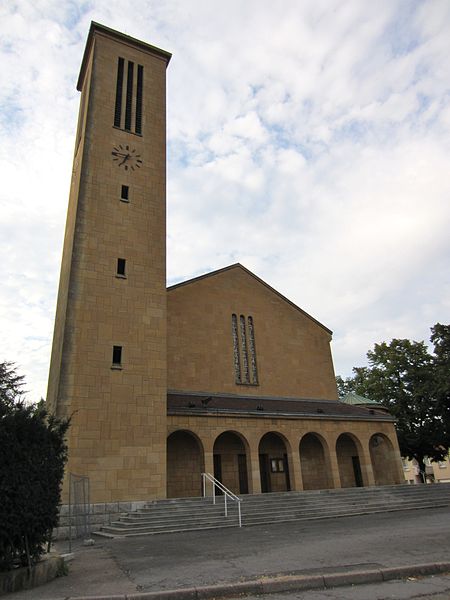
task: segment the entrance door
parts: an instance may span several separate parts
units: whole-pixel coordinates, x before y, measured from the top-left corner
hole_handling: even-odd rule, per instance
[[[248,486],[247,467],[246,454],[238,454],[238,462],[239,484],[240,494],[248,494]]]
[[[259,457],[260,472],[261,484],[261,491],[264,493],[271,491],[270,478],[269,462],[269,458],[268,454],[260,454]]]
[[[355,482],[357,487],[363,487],[363,483],[361,469],[359,456],[352,456],[353,472],[354,470]]]

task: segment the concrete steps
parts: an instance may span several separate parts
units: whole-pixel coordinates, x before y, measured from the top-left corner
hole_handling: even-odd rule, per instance
[[[450,506],[450,484],[435,484],[433,485],[405,485],[296,492],[276,493],[241,496],[242,526],[294,521],[302,521],[405,510],[428,509]],[[121,515],[119,519],[105,526],[93,534],[108,537],[122,537],[219,528],[238,526],[238,513],[236,503],[228,501],[228,518],[224,517],[224,497],[219,495],[214,506],[211,498],[170,499],[150,502],[139,510]]]

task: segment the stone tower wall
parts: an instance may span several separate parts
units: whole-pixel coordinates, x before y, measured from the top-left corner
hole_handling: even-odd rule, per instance
[[[170,55],[103,27],[92,24],[79,84],[86,106],[79,111],[86,124],[79,125],[59,291],[48,399],[49,407],[60,416],[70,416],[68,472],[90,476],[91,502],[134,501],[165,496],[166,444],[166,225],[165,187],[166,183],[165,72]],[[129,60],[134,63],[135,83],[137,65],[143,65],[142,136],[114,126],[118,57],[124,58],[126,73]],[[134,170],[113,160],[114,147],[123,154],[134,153],[142,160],[140,169],[134,161],[126,161]],[[113,345],[122,347],[121,364],[113,364]],[[125,277],[117,273],[118,257],[126,260]],[[123,199],[122,186],[128,186],[128,202]],[[123,97],[126,102],[126,76]],[[66,488],[62,500],[68,500]]]

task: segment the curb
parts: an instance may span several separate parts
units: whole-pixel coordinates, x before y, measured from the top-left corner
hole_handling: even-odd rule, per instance
[[[324,589],[343,586],[370,583],[377,583],[415,576],[427,576],[441,573],[450,572],[450,562],[441,562],[439,563],[428,563],[376,569],[362,569],[345,572],[333,572],[322,575],[289,575],[273,577],[262,577],[255,580],[198,587],[120,595],[71,597],[66,600],[201,600],[249,595],[258,595],[290,591],[300,591],[316,589]]]
[[[47,583],[56,578],[65,564],[62,556],[55,554],[48,554],[41,560],[31,567],[31,571],[26,567],[17,568],[17,569],[0,573],[0,596],[24,590],[28,590]]]

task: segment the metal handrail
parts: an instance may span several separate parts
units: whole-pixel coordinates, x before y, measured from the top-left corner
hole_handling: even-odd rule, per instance
[[[219,481],[215,478],[209,473],[202,473],[203,493],[203,497],[206,497],[206,481],[208,480],[212,483],[213,497],[213,504],[217,503],[216,502],[216,496],[215,489],[216,487],[222,491],[224,495],[224,505],[225,517],[228,517],[227,498],[228,496],[232,501],[237,502],[238,509],[238,513],[239,527],[243,526],[242,525],[241,516],[241,499],[227,488]]]

